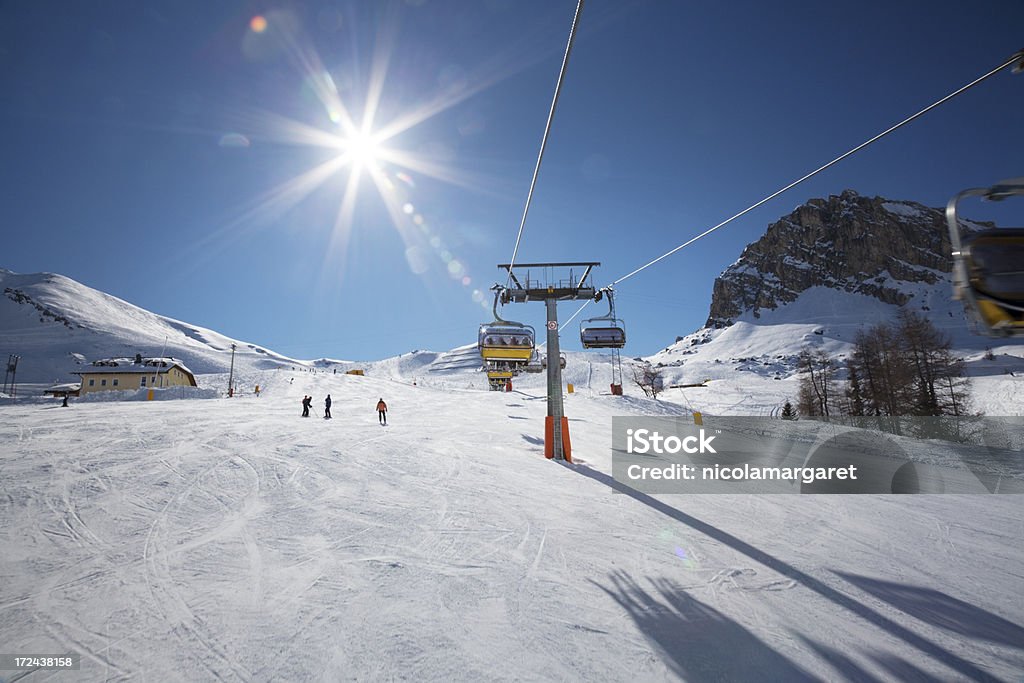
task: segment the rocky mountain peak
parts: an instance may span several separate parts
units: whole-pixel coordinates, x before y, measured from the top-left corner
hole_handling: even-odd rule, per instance
[[[951,268],[949,240],[943,210],[924,206],[914,202],[862,196],[848,188],[838,195],[812,199],[770,226],[762,238],[746,247],[737,261],[726,269],[715,281],[707,328],[729,327],[739,316],[749,313],[757,319],[763,311],[791,302],[810,287],[822,286],[872,296],[888,304],[905,305],[910,298],[899,282],[924,282],[933,284],[946,277]]]

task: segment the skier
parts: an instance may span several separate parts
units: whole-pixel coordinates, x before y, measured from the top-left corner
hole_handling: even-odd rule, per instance
[[[328,394],[325,400],[325,410],[324,419],[331,419],[331,415],[330,411],[332,402],[330,395]]]
[[[309,412],[311,405],[312,397],[304,395],[302,402],[303,410],[302,417],[309,417]]]
[[[64,393],[62,407],[67,407],[69,406],[68,399],[68,394]]]
[[[383,399],[384,398],[380,398],[377,404],[376,408],[378,412],[379,422],[382,425],[387,426],[387,418],[386,414],[387,410],[387,406]]]

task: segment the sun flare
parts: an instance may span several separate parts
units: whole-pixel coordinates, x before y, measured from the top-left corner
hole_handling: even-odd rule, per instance
[[[360,167],[371,166],[376,164],[379,158],[381,149],[378,141],[372,134],[365,132],[360,132],[351,136],[343,142],[345,154],[349,156],[353,165]]]
[[[389,24],[378,34],[364,87],[355,87],[365,70],[355,62],[350,73],[337,68],[329,71],[297,21],[273,11],[266,16],[253,17],[248,28],[261,39],[276,41],[298,74],[303,94],[315,97],[314,107],[301,120],[263,109],[245,113],[240,122],[250,135],[222,135],[220,147],[259,147],[272,143],[311,148],[327,153],[313,155],[313,165],[275,185],[247,205],[219,234],[271,223],[330,182],[337,197],[337,211],[312,222],[322,226],[330,239],[324,252],[324,272],[330,266],[340,276],[348,256],[350,240],[356,227],[357,203],[376,195],[403,243],[405,258],[412,273],[423,276],[428,270],[428,255],[433,251],[444,267],[439,271],[468,288],[473,284],[462,259],[456,258],[439,233],[413,202],[419,181],[428,178],[475,192],[498,193],[485,177],[461,170],[428,146],[418,151],[402,147],[401,134],[452,108],[508,74],[481,72],[476,80],[455,91],[447,89],[429,94],[426,99],[383,117],[378,117],[395,41],[395,25]],[[490,308],[482,292],[473,291],[473,302]],[[340,87],[335,81],[337,73],[345,76]]]

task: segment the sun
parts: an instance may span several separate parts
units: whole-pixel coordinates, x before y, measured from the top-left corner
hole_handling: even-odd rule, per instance
[[[501,71],[492,75],[482,72],[477,80],[456,92],[436,92],[420,103],[395,112],[389,120],[379,120],[379,105],[384,94],[396,27],[389,24],[377,38],[364,88],[340,88],[297,22],[277,21],[272,15],[253,17],[248,28],[254,33],[272,34],[298,73],[304,91],[315,97],[314,107],[300,120],[266,110],[256,110],[241,119],[261,144],[273,143],[317,149],[314,164],[265,191],[217,234],[244,226],[265,224],[292,208],[337,177],[340,181],[332,184],[338,200],[336,212],[322,221],[330,240],[324,255],[346,256],[350,237],[355,227],[356,202],[377,195],[406,247],[406,259],[416,260],[420,243],[426,238],[446,264],[450,275],[469,287],[470,281],[461,263],[439,246],[441,242],[409,201],[409,190],[415,187],[411,173],[477,192],[489,190],[476,174],[463,171],[428,152],[417,152],[402,147],[400,135],[475,95],[507,75]],[[223,135],[221,146],[250,146],[250,137]],[[357,78],[345,79],[353,83],[362,81],[363,66],[356,64],[352,67]],[[351,108],[358,102],[361,112]],[[362,192],[364,186],[376,192]]]
[[[359,167],[375,166],[380,158],[381,148],[379,140],[369,132],[361,131],[350,136],[342,142],[345,154],[354,166]]]

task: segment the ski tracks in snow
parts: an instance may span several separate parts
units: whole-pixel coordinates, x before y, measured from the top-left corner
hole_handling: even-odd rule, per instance
[[[59,648],[82,652],[84,678],[254,680],[419,678],[452,680],[521,679],[673,678],[687,646],[671,634],[687,632],[714,644],[715,634],[739,634],[760,653],[766,647],[826,680],[838,674],[807,642],[864,642],[869,649],[850,656],[879,678],[884,673],[867,654],[898,657],[937,679],[958,672],[900,638],[919,631],[949,651],[979,658],[1001,646],[994,665],[1007,672],[1016,660],[1009,646],[958,644],[942,628],[901,612],[874,583],[836,574],[862,573],[905,586],[935,586],[952,596],[1020,621],[1021,611],[1007,598],[1019,584],[1019,509],[1001,501],[851,498],[684,496],[645,499],[616,494],[588,468],[555,466],[523,441],[542,435],[544,402],[485,392],[445,392],[359,378],[316,376],[273,382],[265,398],[153,404],[84,404],[40,418],[21,408],[3,410],[22,426],[0,425],[0,444],[15,444],[1,468],[0,537],[11,550],[0,565],[0,637],[39,652]],[[607,472],[610,414],[648,410],[644,405],[567,397],[578,457]],[[335,420],[300,419],[295,413],[302,391],[321,396],[330,388]],[[380,429],[371,408],[382,392],[391,407],[392,426]]]

